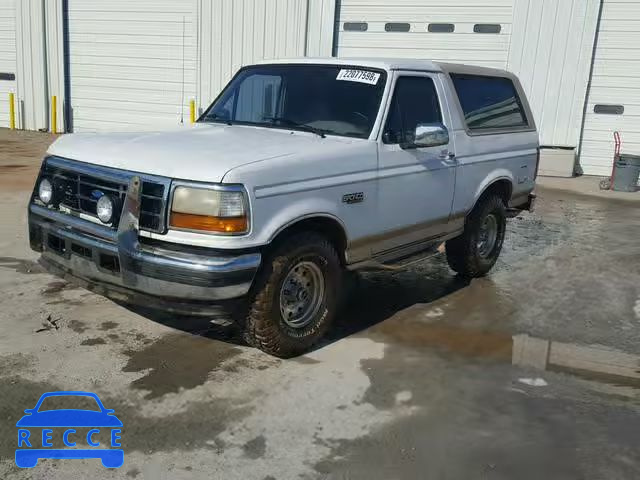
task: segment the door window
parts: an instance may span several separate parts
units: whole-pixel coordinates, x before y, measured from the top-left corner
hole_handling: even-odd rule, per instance
[[[405,76],[397,79],[393,96],[388,115],[382,141],[387,144],[413,143],[415,131],[418,124],[441,123],[442,117],[436,89],[433,80],[427,77],[411,76]]]

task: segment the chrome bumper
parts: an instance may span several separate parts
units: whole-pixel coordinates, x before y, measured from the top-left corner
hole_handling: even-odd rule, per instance
[[[261,253],[222,254],[218,251],[214,253],[202,249],[186,251],[141,244],[138,237],[138,220],[140,212],[140,179],[133,176],[129,185],[117,231],[104,226],[31,203],[29,207],[29,230],[32,249],[41,252],[45,266],[51,264],[55,273],[61,271],[92,283],[107,286],[111,285],[123,289],[148,295],[181,301],[217,301],[241,297],[248,292],[261,261]]]

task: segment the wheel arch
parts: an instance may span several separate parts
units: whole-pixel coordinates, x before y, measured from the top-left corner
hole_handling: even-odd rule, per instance
[[[294,234],[305,231],[310,231],[318,233],[326,237],[335,247],[343,266],[346,262],[346,251],[348,243],[348,239],[346,227],[342,221],[333,215],[326,213],[315,213],[305,215],[294,219],[277,229],[271,237],[269,241],[269,245],[275,245]]]
[[[497,194],[503,201],[507,208],[513,192],[513,178],[509,175],[501,175],[492,178],[483,183],[479,189],[469,213],[474,210],[478,203],[489,194]]]

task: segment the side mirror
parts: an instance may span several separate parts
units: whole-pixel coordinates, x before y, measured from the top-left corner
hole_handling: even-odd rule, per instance
[[[414,140],[411,144],[403,146],[403,148],[419,148],[434,147],[449,144],[449,136],[447,128],[442,123],[433,123],[431,124],[418,124],[415,129]]]
[[[24,413],[28,414],[32,414],[34,410],[35,409],[26,409],[25,408]]]

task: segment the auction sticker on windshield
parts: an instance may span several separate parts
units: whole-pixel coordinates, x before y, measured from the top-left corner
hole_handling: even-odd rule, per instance
[[[336,78],[336,80],[349,81],[364,83],[373,85],[377,84],[380,77],[380,73],[369,71],[364,70],[346,69],[341,69]]]

